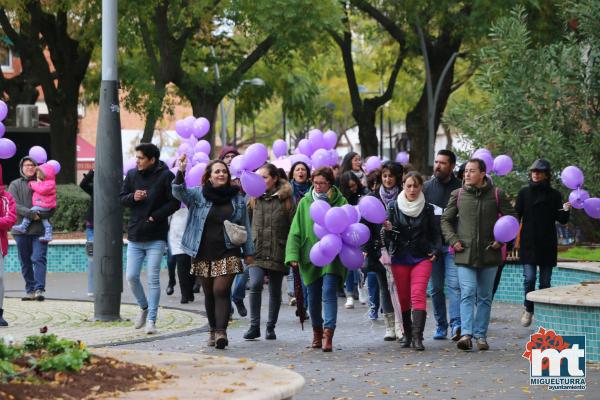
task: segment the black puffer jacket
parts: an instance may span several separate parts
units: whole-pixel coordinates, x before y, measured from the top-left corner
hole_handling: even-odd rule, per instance
[[[412,256],[416,258],[428,258],[430,253],[439,256],[441,248],[441,237],[438,225],[435,220],[434,211],[432,204],[426,203],[421,213],[416,217],[409,217],[402,213],[398,207],[397,202],[391,202],[388,206],[388,219],[392,225],[392,231],[384,230],[384,237],[390,256],[400,256],[407,251]]]
[[[93,189],[94,171],[92,168],[88,173],[83,175],[83,178],[80,183],[80,188],[90,195],[91,199],[89,206],[84,217],[84,221],[88,226],[93,227],[93,215],[94,211],[93,202]]]
[[[168,230],[168,217],[180,207],[180,203],[172,196],[171,184],[174,178],[173,174],[162,161],[158,161],[154,166],[142,171],[135,169],[129,170],[124,180],[120,196],[121,202],[123,206],[131,208],[131,215],[128,225],[128,240],[136,242],[143,242],[159,240],[167,240]],[[141,201],[134,201],[134,194],[136,190],[147,190],[147,198]],[[154,221],[150,221],[148,217],[152,217]]]

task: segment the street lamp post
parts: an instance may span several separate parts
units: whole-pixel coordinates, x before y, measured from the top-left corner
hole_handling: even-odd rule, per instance
[[[101,321],[120,320],[120,307],[122,288],[122,208],[120,204],[119,195],[122,183],[122,161],[120,111],[118,95],[117,54],[117,0],[102,0],[102,75],[99,118],[97,132],[94,183],[94,219],[97,223],[94,228],[93,267],[94,279],[94,319]]]
[[[238,95],[242,87],[246,84],[256,86],[264,86],[265,82],[260,78],[254,78],[241,81],[237,88],[233,91],[232,102],[228,106],[227,110],[224,112],[223,102],[221,102],[221,135],[223,146],[225,146],[227,141],[227,117],[232,108],[236,101]],[[233,137],[234,147],[236,144],[236,139],[235,122],[234,127]],[[236,121],[234,118],[234,122]]]

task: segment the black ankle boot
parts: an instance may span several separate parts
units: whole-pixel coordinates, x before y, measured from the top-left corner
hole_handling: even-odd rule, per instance
[[[412,337],[412,327],[411,310],[402,312],[403,336],[400,340],[400,344],[402,348],[407,348],[411,347]]]
[[[3,318],[3,309],[0,308],[0,326],[4,327],[8,326],[8,325],[7,321]]]
[[[248,340],[252,340],[260,337],[261,335],[259,326],[250,325],[250,326],[248,330],[244,335],[244,339]]]
[[[276,338],[275,329],[274,331],[274,326],[267,326],[266,331],[265,339],[268,340],[275,340]]]

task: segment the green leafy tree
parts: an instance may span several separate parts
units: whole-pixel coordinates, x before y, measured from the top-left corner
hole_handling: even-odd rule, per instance
[[[514,172],[505,177],[494,178],[513,195],[527,180],[527,170],[534,159],[547,158],[553,166],[555,183],[565,195],[569,192],[558,180],[560,170],[569,165],[577,165],[583,170],[586,178],[586,187],[592,195],[600,196],[600,134],[598,130],[600,119],[600,94],[598,82],[600,75],[599,31],[600,4],[589,0],[565,10],[564,19],[577,27],[575,32],[563,29],[563,39],[538,47],[533,45],[531,32],[526,23],[527,18],[523,8],[516,9],[511,16],[500,19],[491,30],[491,41],[481,52],[481,66],[475,81],[483,95],[480,102],[462,101],[448,113],[447,120],[474,148],[486,147],[496,154],[509,154],[514,162]],[[589,238],[598,238],[598,229],[590,229],[590,218],[582,218],[583,213],[575,213],[575,219],[585,226]]]

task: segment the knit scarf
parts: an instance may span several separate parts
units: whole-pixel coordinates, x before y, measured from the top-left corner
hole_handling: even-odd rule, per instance
[[[357,171],[352,170],[352,171],[359,179],[362,182],[366,180],[365,172],[361,169],[361,170],[357,172]]]
[[[379,189],[379,195],[384,204],[385,205],[389,204],[390,201],[394,200],[398,196],[399,190],[399,186],[395,186],[391,189],[390,190],[386,189],[382,184]]]
[[[205,198],[215,204],[225,204],[231,201],[231,199],[239,193],[239,187],[235,186],[230,186],[226,185],[218,187],[214,187],[208,180],[202,188],[202,192]]]
[[[414,218],[420,215],[425,205],[425,195],[421,192],[416,200],[411,202],[407,199],[404,190],[398,195],[397,202],[398,206],[401,212],[407,216]]]
[[[312,193],[312,195],[314,200],[320,200],[328,202],[328,195],[329,191],[327,192],[321,193],[317,193],[313,188]]]
[[[310,182],[307,179],[307,181],[303,183],[299,183],[292,179],[291,181],[293,192],[294,199],[297,204],[300,200],[306,193],[310,188],[311,186]]]

